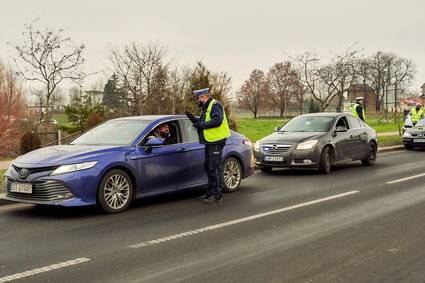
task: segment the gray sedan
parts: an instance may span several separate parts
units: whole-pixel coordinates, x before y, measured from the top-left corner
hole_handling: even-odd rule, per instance
[[[286,123],[281,127],[277,127],[274,133],[259,140],[255,143],[254,150],[255,164],[264,172],[271,171],[273,167],[310,168],[316,168],[322,173],[329,173],[333,165],[347,161],[360,160],[365,165],[371,166],[375,164],[377,149],[377,135],[374,129],[365,124],[364,122],[350,114],[336,113],[315,113],[297,116]]]

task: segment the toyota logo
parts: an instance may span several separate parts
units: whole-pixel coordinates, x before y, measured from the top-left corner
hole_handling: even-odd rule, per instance
[[[24,168],[25,169],[21,169],[19,173],[20,178],[25,179],[30,173],[30,171],[29,170]]]

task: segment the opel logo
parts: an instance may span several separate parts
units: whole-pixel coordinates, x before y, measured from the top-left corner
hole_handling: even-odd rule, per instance
[[[21,169],[19,173],[20,178],[24,179],[28,176],[30,172],[29,170],[24,168],[25,169]]]

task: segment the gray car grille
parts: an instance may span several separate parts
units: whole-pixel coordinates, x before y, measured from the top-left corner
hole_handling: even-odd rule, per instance
[[[262,147],[263,152],[269,154],[281,154],[286,152],[290,149],[291,145],[285,145],[267,144],[263,144]]]
[[[38,181],[32,183],[33,193],[31,194],[20,193],[14,192],[10,192],[12,182],[8,179],[6,179],[6,196],[12,198],[24,200],[43,201],[68,200],[67,199],[74,198],[73,194],[61,183],[56,181]]]

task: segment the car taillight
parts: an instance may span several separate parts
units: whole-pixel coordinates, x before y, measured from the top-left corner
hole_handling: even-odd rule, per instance
[[[252,144],[250,140],[248,139],[244,140],[243,139],[243,144],[248,145],[246,146],[252,147]]]

